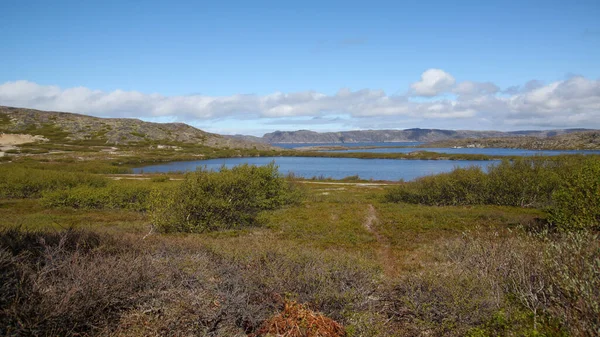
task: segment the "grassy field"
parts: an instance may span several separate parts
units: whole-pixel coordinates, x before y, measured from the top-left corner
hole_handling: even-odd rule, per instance
[[[96,173],[80,173],[79,184],[57,173],[69,166],[58,163],[54,166],[33,162],[3,165],[4,172],[28,172],[22,176],[13,174],[19,191],[30,191],[29,186],[37,186],[35,193],[2,195],[0,208],[0,335],[49,335],[156,336],[166,335],[239,336],[267,335],[276,322],[303,313],[295,323],[301,333],[293,336],[312,336],[308,317],[319,317],[319,324],[339,324],[343,330],[315,336],[593,336],[598,331],[600,242],[594,231],[570,233],[552,232],[543,226],[548,213],[544,209],[490,205],[433,206],[388,201],[387,195],[401,185],[368,185],[295,180],[298,202],[260,212],[252,225],[236,229],[190,233],[160,234],[152,225],[150,199],[153,193],[180,187],[186,177],[179,175],[118,176]],[[121,173],[93,163],[84,164],[88,172]],[[53,178],[53,184],[38,184],[37,176]],[[13,186],[8,174],[3,183]]]

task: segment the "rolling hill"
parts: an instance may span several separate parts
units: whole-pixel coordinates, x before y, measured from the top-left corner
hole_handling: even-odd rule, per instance
[[[227,137],[212,133],[206,132],[183,123],[155,123],[126,118],[101,118],[72,113],[48,111],[0,106],[0,133],[40,135],[55,143],[71,143],[85,145],[119,145],[153,143],[183,143],[200,145],[217,148],[236,148],[243,149],[247,148],[268,149],[273,147],[263,143],[258,143]]]

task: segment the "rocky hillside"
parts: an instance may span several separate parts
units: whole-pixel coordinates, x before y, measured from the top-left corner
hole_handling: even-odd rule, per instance
[[[115,118],[100,118],[71,113],[44,111],[0,106],[0,133],[40,135],[54,142],[74,142],[93,145],[112,145],[154,142],[162,142],[169,143],[176,142],[201,145],[218,148],[252,148],[265,149],[272,148],[268,144],[255,143],[223,136],[203,131],[183,123],[157,123],[145,122],[137,119]]]
[[[371,142],[434,142],[455,139],[472,139],[489,138],[520,137],[528,136],[541,138],[585,130],[579,129],[541,131],[519,131],[511,132],[489,131],[452,130],[430,129],[416,129],[396,130],[375,130],[355,131],[333,132],[320,133],[306,130],[292,131],[279,131],[265,134],[262,138],[247,136],[234,136],[240,139],[253,140],[268,143],[346,143]]]
[[[583,131],[566,133],[552,134],[546,137],[537,137],[529,136],[479,139],[465,139],[449,140],[431,143],[426,145],[433,147],[471,147],[504,148],[518,148],[540,150],[549,150],[553,149],[560,150],[600,150],[600,131],[595,131]]]

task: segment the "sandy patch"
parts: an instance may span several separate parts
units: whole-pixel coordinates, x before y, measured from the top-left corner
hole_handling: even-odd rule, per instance
[[[47,141],[49,140],[39,135],[15,134],[10,134],[0,133],[0,157],[5,155],[4,151],[10,150],[16,148],[16,145],[40,141]]]

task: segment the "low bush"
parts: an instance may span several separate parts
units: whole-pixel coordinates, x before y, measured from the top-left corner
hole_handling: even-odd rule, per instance
[[[490,167],[487,175],[486,188],[487,195],[485,195],[482,203],[498,205],[525,207],[529,207],[544,206],[549,204],[551,200],[551,196],[554,190],[560,183],[562,178],[567,172],[570,165],[581,160],[575,157],[539,158],[533,157],[531,158],[522,158],[514,159],[510,161],[504,160],[497,165]]]
[[[564,157],[558,158],[519,158],[511,160],[504,160],[498,164],[490,167],[485,174],[480,167],[457,168],[450,172],[421,178],[389,190],[385,198],[391,202],[404,202],[431,205],[472,205],[485,204],[526,207],[545,205],[549,205],[553,192],[574,164]],[[580,163],[581,159],[572,159],[575,163]]]
[[[80,230],[69,230],[62,232],[26,232],[18,230],[0,231],[0,336],[34,335],[38,336],[157,335],[244,336],[257,332],[274,313],[284,308],[284,300],[289,299],[304,303],[341,323],[347,323],[347,313],[368,310],[369,297],[377,287],[376,269],[365,261],[330,252],[307,250],[304,246],[279,244],[268,238],[242,237],[205,244],[182,237],[155,236],[143,241]]]
[[[480,167],[470,167],[468,168],[457,168],[451,172],[421,178],[412,183],[406,183],[395,188],[389,189],[386,195],[386,200],[392,202],[402,202],[431,205],[453,205],[480,204],[484,203],[487,196],[486,175]]]
[[[417,336],[426,331],[435,336],[465,336],[470,330],[485,325],[490,319],[503,305],[504,297],[496,297],[496,289],[490,287],[486,280],[479,278],[472,273],[466,273],[462,270],[453,269],[445,271],[438,270],[417,274],[408,275],[395,284],[384,299],[388,302],[387,310],[389,317],[399,323],[405,323],[403,328],[407,335]]]
[[[69,231],[62,233],[26,233],[13,230],[0,233],[0,335],[7,336],[33,335],[40,336],[75,335],[97,332],[117,319],[120,312],[132,307],[142,299],[145,290],[155,285],[158,272],[147,257],[141,256],[123,244],[105,236],[82,231]]]
[[[549,221],[554,224],[563,229],[578,229],[585,228],[600,229],[600,160],[590,160],[583,165],[573,169],[568,178],[564,180],[554,192],[552,196],[553,202],[549,209]]]
[[[126,184],[114,182],[104,187],[77,186],[73,188],[50,191],[43,193],[42,202],[46,207],[67,207],[79,209],[126,209],[138,211],[147,211],[149,198],[153,187],[146,183],[131,182]]]
[[[43,192],[72,188],[78,186],[101,187],[106,186],[108,181],[106,178],[92,174],[77,172],[69,172],[28,168],[20,166],[7,164],[0,167],[0,198],[40,198]]]
[[[571,233],[539,234],[481,233],[469,234],[445,245],[440,251],[439,264],[422,273],[408,276],[390,290],[388,313],[395,319],[418,331],[429,331],[434,335],[462,336],[467,335],[497,336],[512,333],[518,335],[597,336],[600,331],[600,239],[597,234],[585,231]]]
[[[346,336],[346,331],[340,324],[329,318],[317,312],[312,311],[305,305],[300,304],[293,301],[286,301],[283,311],[264,322],[262,326],[257,333],[252,335],[254,337],[275,335],[280,336],[296,337],[311,336],[334,337],[342,337]]]
[[[298,202],[300,195],[291,183],[280,175],[276,166],[272,163],[262,167],[251,166],[246,164],[229,169],[223,166],[219,172],[201,170],[186,174],[184,181],[175,188],[163,190],[155,194],[152,200],[151,216],[154,225],[163,232],[199,232],[223,229],[232,229],[255,224],[259,212],[278,208],[284,205]]]
[[[155,175],[150,178],[151,182],[166,182],[170,180],[170,177],[167,175],[162,174],[158,175]]]
[[[424,177],[412,182],[402,184],[388,190],[384,198],[389,202],[401,202],[430,205],[478,205],[485,204],[494,205],[543,208],[549,210],[549,222],[564,229],[583,228],[600,228],[600,160],[593,156],[563,156],[554,158],[523,158],[510,161],[506,160],[491,167],[486,174],[478,167],[458,168],[449,173]]]

